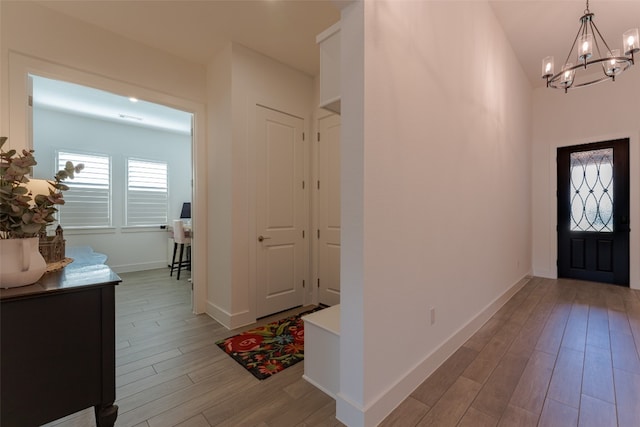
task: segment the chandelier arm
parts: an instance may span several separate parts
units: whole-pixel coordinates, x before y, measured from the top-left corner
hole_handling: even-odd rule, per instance
[[[625,64],[625,65],[621,72],[625,71],[633,65],[631,58],[623,56],[618,56],[620,57],[602,58],[590,62],[590,64],[601,63],[614,59]],[[574,89],[591,85],[597,83],[605,81],[610,79],[614,80],[612,76],[605,75],[605,76],[590,81],[579,83],[574,82],[571,86],[564,88],[566,93],[570,89]],[[565,71],[573,71],[583,67],[583,64],[578,64],[556,74],[548,79],[547,86],[557,89],[561,88],[556,83]]]
[[[585,24],[582,22],[577,34],[574,40],[571,48],[564,62],[563,66],[568,63],[572,53],[573,52],[578,39],[582,31]]]
[[[611,52],[611,50],[606,41],[604,37],[603,37],[595,23],[592,21],[591,20],[592,31],[592,33],[594,28],[595,30],[594,35],[596,32],[604,44],[607,49],[607,52]],[[598,49],[598,52],[601,58],[601,56],[600,51]],[[594,41],[595,40],[598,38],[594,37]]]
[[[607,48],[607,51],[610,52],[610,50],[606,42],[602,36],[597,29],[597,25],[596,27],[592,20],[590,23],[592,34],[594,35],[593,39],[593,43],[597,52],[599,58],[604,58],[600,50],[600,46],[598,42],[598,37],[596,37],[596,32],[600,37],[602,41]],[[605,64],[604,62],[599,62],[603,73],[607,76]],[[585,60],[585,69],[591,63],[594,61],[588,62],[590,61]],[[595,31],[593,30],[595,26]]]

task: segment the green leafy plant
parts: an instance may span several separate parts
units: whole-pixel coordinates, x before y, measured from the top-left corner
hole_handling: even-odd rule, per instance
[[[46,232],[46,227],[55,221],[55,215],[58,206],[65,203],[62,192],[70,188],[62,182],[67,179],[71,179],[85,167],[82,163],[74,166],[72,162],[67,162],[64,169],[57,172],[53,180],[48,180],[49,188],[49,194],[41,194],[33,195],[25,185],[30,181],[27,175],[31,174],[32,168],[37,163],[33,155],[34,150],[23,150],[19,152],[13,149],[6,152],[2,149],[8,137],[0,137],[0,239],[7,239],[35,237]]]

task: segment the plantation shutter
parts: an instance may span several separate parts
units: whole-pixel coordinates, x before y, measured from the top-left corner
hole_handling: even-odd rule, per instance
[[[168,166],[166,162],[128,159],[127,170],[127,197],[126,220],[128,226],[145,226],[166,224],[168,219]]]
[[[111,227],[110,157],[67,152],[58,152],[58,169],[65,169],[66,162],[70,161],[75,165],[84,164],[84,168],[80,173],[75,174],[75,178],[63,181],[70,189],[64,193],[65,204],[59,208],[59,222],[64,227]]]

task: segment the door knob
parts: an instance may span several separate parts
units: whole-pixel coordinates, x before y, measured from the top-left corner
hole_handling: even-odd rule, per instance
[[[260,235],[258,238],[258,241],[261,242],[268,239],[270,239],[272,238],[268,236],[264,236]]]

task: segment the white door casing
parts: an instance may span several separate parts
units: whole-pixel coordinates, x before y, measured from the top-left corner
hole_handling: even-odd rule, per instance
[[[296,117],[260,106],[256,106],[256,180],[256,227],[257,233],[256,316],[261,317],[301,305],[303,301],[303,282],[306,270],[305,246],[307,238],[304,234],[307,221],[304,192],[304,152],[303,137],[304,121]]]
[[[339,115],[329,115],[318,120],[318,168],[319,180],[317,184],[318,198],[318,276],[319,292],[318,299],[321,304],[334,305],[340,303],[340,238],[341,224],[340,217],[341,213],[340,196],[340,135],[341,121]]]

